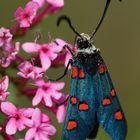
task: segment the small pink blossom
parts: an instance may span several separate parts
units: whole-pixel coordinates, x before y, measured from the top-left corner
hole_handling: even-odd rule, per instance
[[[38,87],[36,94],[32,101],[32,102],[34,106],[37,105],[43,100],[46,106],[51,107],[53,106],[53,102],[57,102],[58,101],[62,98],[63,94],[59,91],[62,90],[64,87],[64,83],[62,82],[48,82],[46,83],[42,80],[38,80],[36,83],[36,84]]]
[[[57,43],[60,44],[58,45],[62,47],[63,51],[63,53],[58,56],[53,62],[53,63],[55,66],[57,62],[58,64],[62,62],[63,64],[64,62],[65,67],[66,67],[70,59],[72,59],[72,55],[66,47],[65,49],[63,48],[65,45],[69,45],[68,46],[74,54],[76,51],[76,47],[75,47],[72,45],[61,39],[59,39],[58,41],[57,39]],[[69,70],[71,67],[72,66],[69,66]]]
[[[1,67],[8,67],[11,63],[11,62],[15,60],[18,53],[19,52],[20,44],[21,43],[17,42],[16,43],[15,47],[12,46],[12,44],[9,44],[4,47],[6,48],[3,48],[3,52],[1,53],[0,64]]]
[[[58,105],[53,111],[54,112],[58,122],[61,123],[63,123],[65,119],[67,108],[67,103],[63,103],[62,105]]]
[[[7,97],[8,97],[10,93],[8,92],[7,91],[9,83],[9,79],[8,76],[3,77],[0,81],[0,101],[5,101]]]
[[[17,109],[16,106],[9,102],[2,102],[1,104],[1,108],[2,112],[6,114],[8,117],[8,121],[6,125],[6,132],[8,135],[12,135],[16,133],[17,129],[20,131],[24,130],[27,127],[25,126],[30,127],[33,125],[33,121],[30,119],[33,113],[34,109],[30,108]]]
[[[46,106],[47,110],[52,111],[55,115],[58,122],[59,123],[63,123],[64,120],[66,115],[67,106],[67,102],[68,96],[63,95],[59,101],[56,102],[58,103],[53,103],[55,104],[51,107],[47,107]]]
[[[40,58],[41,64],[44,70],[44,71],[48,69],[51,65],[51,61],[53,61],[58,55],[57,53],[61,51],[62,49],[62,47],[53,42],[46,44],[39,44],[28,42],[30,43],[25,43],[22,45],[22,49],[23,48],[25,52],[30,53],[38,53]]]
[[[43,73],[43,72],[42,68],[35,66],[34,66],[28,61],[24,61],[26,62],[22,62],[18,67],[18,69],[22,72],[18,72],[17,74],[22,77],[25,78],[30,78],[34,80],[38,78],[41,78]]]
[[[30,26],[32,23],[34,18],[35,18],[37,11],[39,7],[38,3],[36,2],[28,2],[25,8],[24,9],[21,7],[18,8],[15,13],[15,17],[16,19],[19,23],[21,28],[23,28],[30,27]]]
[[[0,47],[5,45],[6,44],[10,43],[12,39],[12,33],[11,35],[10,30],[2,27],[1,29],[0,27]]]
[[[50,140],[50,136],[52,136],[56,133],[56,129],[55,128],[50,122],[50,120],[48,116],[44,114],[44,116],[41,112],[40,109],[36,108],[32,116],[32,120],[34,121],[34,125],[28,130],[25,136],[25,140],[34,140],[32,139],[39,140]]]

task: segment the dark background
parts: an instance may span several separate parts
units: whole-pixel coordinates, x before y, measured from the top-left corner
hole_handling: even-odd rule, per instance
[[[139,44],[140,38],[140,1],[138,0],[124,0],[120,4],[120,2],[116,0],[112,0],[111,4],[104,22],[101,27],[99,31],[94,38],[95,46],[101,50],[102,55],[104,58],[111,74],[111,76],[117,91],[118,91],[118,95],[127,119],[128,125],[128,134],[126,140],[140,140],[140,102],[140,62],[139,64],[140,56],[140,48]],[[48,42],[47,33],[50,32],[53,38],[57,37],[62,38],[73,44],[75,35],[69,28],[67,24],[63,23],[58,29],[56,26],[56,20],[59,15],[64,14],[68,15],[71,19],[73,24],[78,31],[90,34],[92,33],[96,26],[102,13],[106,0],[65,0],[65,6],[63,10],[43,20],[43,22],[28,32],[27,37],[18,38],[17,41],[25,42],[34,40],[34,32],[40,30],[43,36],[42,42]],[[0,27],[8,27],[14,24],[14,18],[13,16],[14,12],[18,6],[23,6],[29,1],[25,0],[0,0]],[[110,140],[109,136],[104,132],[101,127],[97,140]],[[12,97],[9,98],[15,103],[21,102],[16,97],[15,92],[15,88],[11,83],[10,88],[12,92]],[[56,137],[52,140],[60,140],[61,135],[61,131],[62,125],[56,123],[56,120],[54,120],[54,125],[59,129]],[[67,82],[65,92],[69,93],[69,82]],[[48,72],[51,75],[55,75],[56,70]],[[22,106],[27,106],[28,102],[24,102],[24,98]],[[62,68],[56,72],[62,74]],[[69,81],[69,77],[63,79]]]

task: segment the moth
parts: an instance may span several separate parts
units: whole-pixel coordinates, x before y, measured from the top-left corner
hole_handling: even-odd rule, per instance
[[[103,15],[99,23],[96,28],[91,37],[84,33],[80,34],[76,31],[72,25],[70,20],[67,16],[63,16],[59,17],[58,22],[58,26],[62,20],[67,21],[70,27],[77,36],[75,45],[77,48],[75,55],[66,44],[65,48],[69,50],[73,57],[74,60],[70,59],[68,64],[63,75],[55,80],[59,80],[65,76],[67,72],[70,65],[72,66],[71,74],[70,89],[70,93],[68,101],[68,105],[67,112],[64,124],[62,136],[62,140],[84,140],[87,138],[92,139],[96,138],[98,130],[100,124],[104,129],[110,136],[114,140],[125,140],[127,129],[126,119],[119,101],[113,84],[106,65],[103,59],[100,54],[100,51],[94,45],[91,40],[96,33],[100,26],[104,18],[110,2],[110,0],[107,0]]]

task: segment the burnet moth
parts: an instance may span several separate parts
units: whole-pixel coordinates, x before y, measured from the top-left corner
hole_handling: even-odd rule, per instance
[[[59,80],[67,74],[68,68],[71,64],[72,67],[71,74],[70,93],[68,101],[68,105],[67,112],[64,124],[62,136],[62,140],[84,140],[87,138],[92,139],[96,138],[98,130],[100,124],[104,129],[110,136],[114,140],[125,140],[126,135],[127,131],[127,126],[125,117],[115,91],[113,84],[106,66],[103,59],[100,54],[100,51],[93,45],[91,40],[94,36],[99,28],[105,16],[107,10],[111,0],[107,0],[103,15],[99,23],[96,28],[91,37],[84,33],[80,34],[76,31],[72,25],[70,20],[67,16],[63,16],[59,17],[58,22],[58,26],[62,20],[67,21],[70,27],[77,36],[75,46],[78,48],[75,55],[69,47],[69,46],[65,45],[65,48],[69,50],[73,57],[73,61],[71,58],[65,70],[63,75],[55,80]]]

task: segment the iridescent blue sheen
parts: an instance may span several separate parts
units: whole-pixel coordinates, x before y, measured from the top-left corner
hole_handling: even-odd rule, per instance
[[[79,61],[79,58],[75,58],[73,66],[74,66],[78,68],[78,70],[82,69],[84,71],[85,75],[84,79],[79,79],[78,76],[75,78],[71,78],[70,95],[69,99],[73,96],[77,98],[77,102],[74,106],[69,100],[68,106],[67,113],[64,125],[62,137],[62,140],[84,140],[87,138],[95,139],[98,129],[99,124],[103,127],[106,132],[110,135],[113,140],[125,140],[126,135],[127,131],[127,127],[125,117],[119,102],[117,96],[113,97],[111,95],[111,91],[114,87],[108,71],[107,72],[107,67],[103,74],[100,74],[99,67],[99,63],[94,63],[89,65],[96,65],[97,66],[92,66],[93,70],[93,74],[91,71],[92,71],[91,66],[88,70],[89,64],[87,62],[83,63]],[[85,102],[89,105],[89,109],[85,111],[80,111],[78,107],[81,102]],[[73,120],[77,122],[77,127],[72,130],[68,130],[68,124],[69,120]],[[119,120],[115,119],[115,114],[117,111],[121,111],[123,118]],[[105,97],[109,98],[111,102],[111,104],[106,106],[102,104]],[[106,67],[104,61],[102,61],[101,64]],[[92,60],[90,56],[88,61]],[[100,57],[99,55],[99,58],[97,57],[98,60]]]

